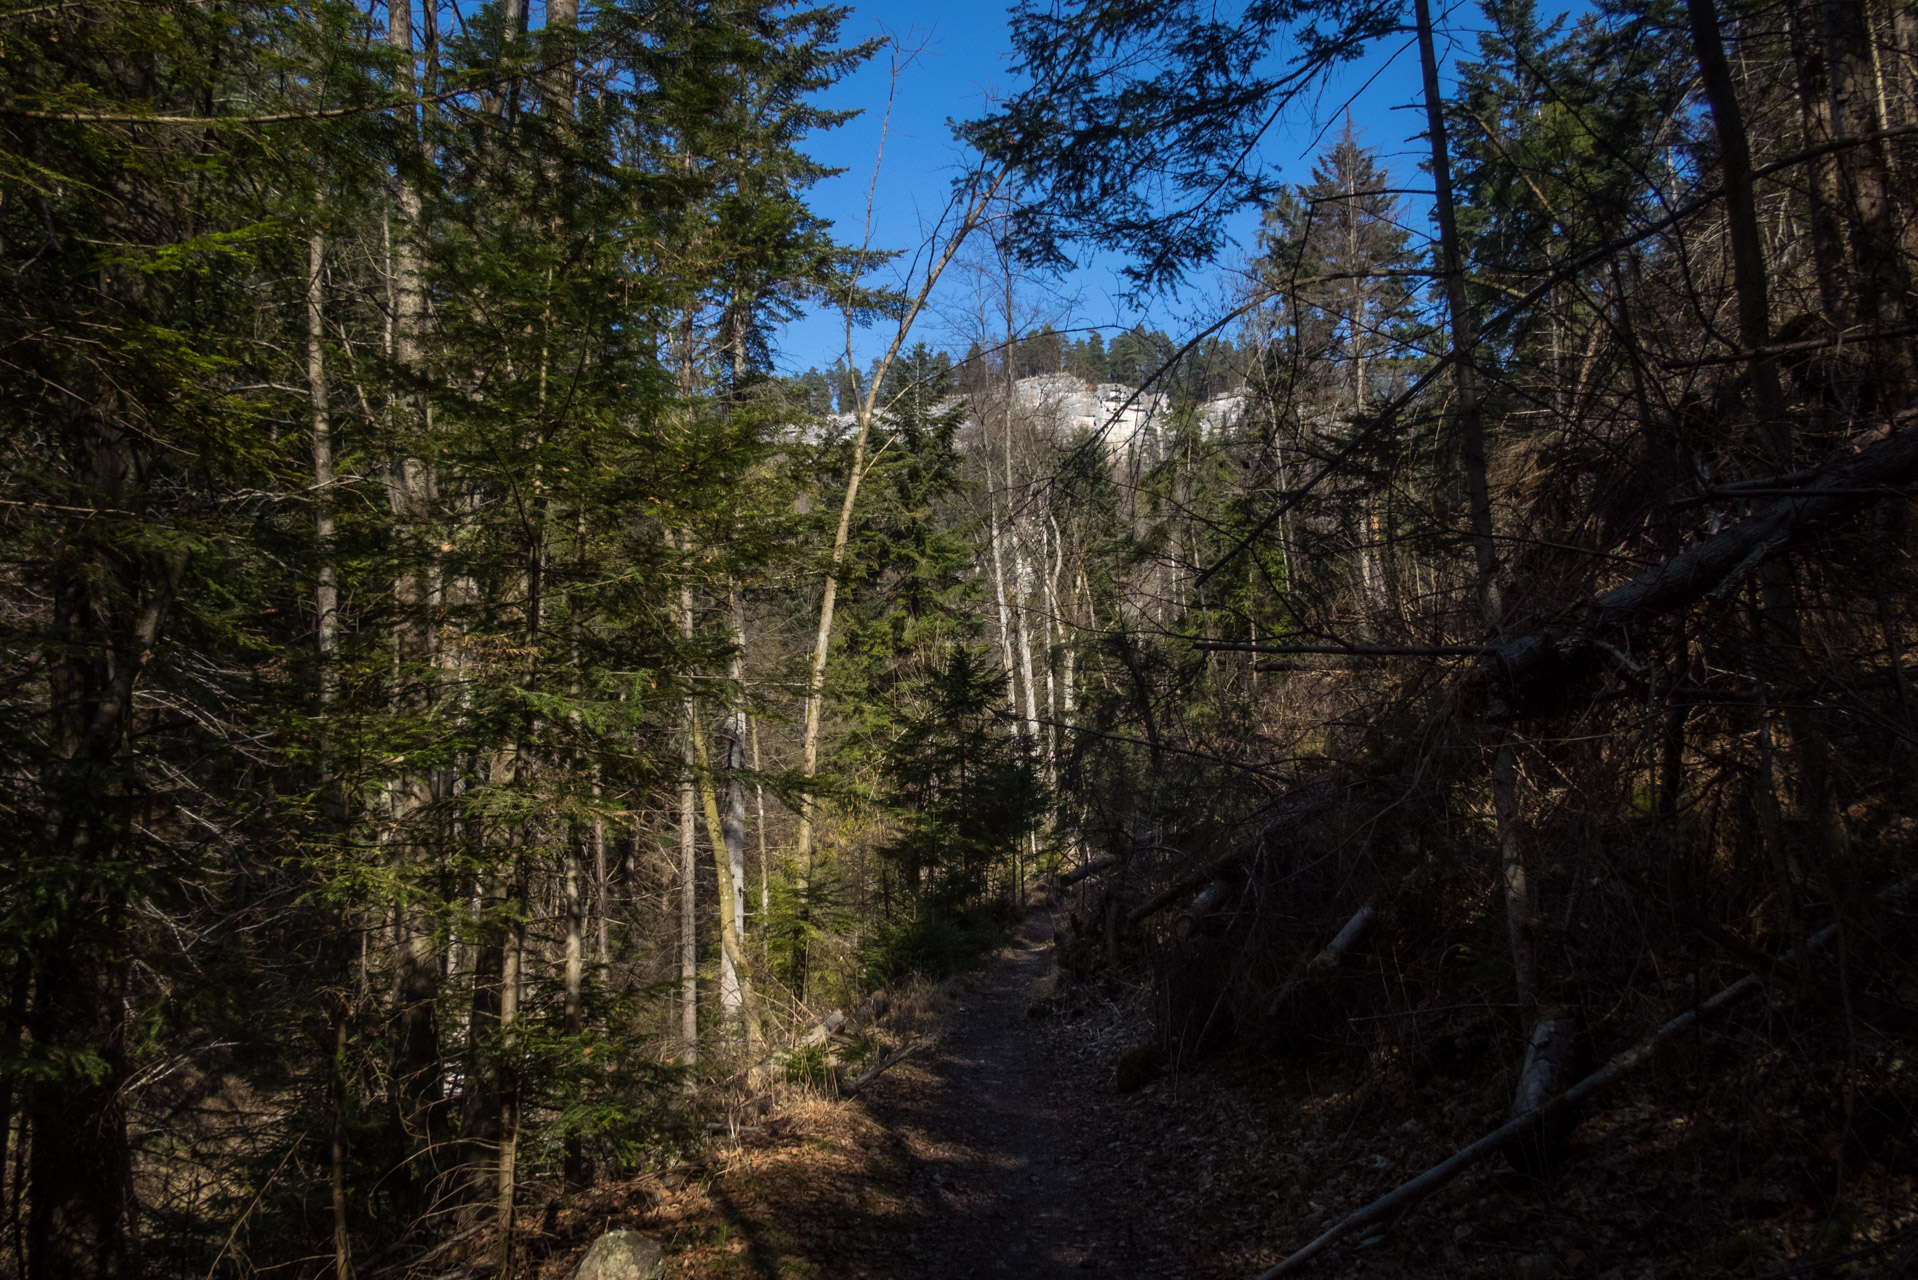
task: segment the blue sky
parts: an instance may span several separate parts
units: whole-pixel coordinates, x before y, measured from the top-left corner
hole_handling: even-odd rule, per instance
[[[889,129],[881,127],[892,79],[887,52],[828,92],[823,104],[865,112],[851,123],[810,142],[811,155],[848,171],[815,187],[814,206],[837,224],[842,240],[858,240],[882,132],[887,140],[873,204],[874,246],[909,249],[921,242],[926,224],[938,215],[962,154],[946,122],[982,114],[992,94],[1015,90],[1005,5],[991,0],[893,0],[885,5],[856,7],[844,28],[847,42],[884,34],[917,53],[896,82]],[[1336,133],[1348,104],[1365,143],[1379,152],[1400,187],[1423,185],[1418,167],[1422,113],[1406,107],[1417,99],[1417,53],[1402,41],[1385,43],[1371,57],[1336,74],[1309,115],[1284,122],[1270,139],[1265,158],[1288,181],[1303,181],[1325,137]],[[1224,286],[1221,276],[1199,277],[1185,297],[1142,316],[1119,303],[1115,262],[1095,262],[1062,281],[1035,283],[1028,291],[1032,315],[1060,324],[1123,326],[1141,319],[1173,333],[1189,330]],[[832,364],[844,348],[843,321],[827,312],[787,325],[776,340],[779,367],[788,373]],[[963,347],[964,282],[954,278],[935,297],[935,309],[914,332],[932,346]],[[1475,5],[1460,4],[1451,13],[1460,47],[1470,57],[1473,29],[1482,21]],[[884,347],[879,330],[869,330],[854,339],[862,363]],[[1243,248],[1251,246],[1257,219],[1246,213],[1231,228]]]

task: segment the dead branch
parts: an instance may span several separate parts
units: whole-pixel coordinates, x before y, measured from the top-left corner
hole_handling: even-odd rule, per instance
[[[840,1086],[840,1096],[849,1100],[893,1066],[925,1047],[928,1041],[915,1040],[895,1051],[869,1070]]]
[[[1518,1115],[1443,1161],[1354,1212],[1273,1267],[1259,1273],[1253,1280],[1271,1280],[1298,1270],[1333,1243],[1359,1229],[1393,1219],[1482,1160],[1552,1116],[1572,1107],[1649,1061],[1663,1045],[1678,1034],[1764,988],[1766,977],[1751,972],[1694,1008],[1676,1016],[1564,1092]],[[1833,923],[1807,939],[1805,951],[1822,950],[1839,935],[1841,924]],[[1886,889],[1881,897],[1893,897],[1918,883],[1917,876]],[[1779,958],[1786,964],[1798,954],[1796,949]]]
[[[1918,479],[1918,428],[1907,428],[1813,470],[1807,482],[1790,496],[1780,498],[1675,557],[1594,598],[1578,623],[1506,639],[1496,648],[1515,689],[1566,673],[1608,651],[1603,635],[1733,590],[1748,574],[1775,555],[1791,549],[1814,529],[1851,516],[1884,496],[1884,490]]]

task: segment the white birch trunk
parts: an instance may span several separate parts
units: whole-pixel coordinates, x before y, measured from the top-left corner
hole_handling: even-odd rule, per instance
[[[989,525],[995,597],[1001,643],[1001,656],[1006,688],[1007,709],[1014,716],[1018,716],[1018,700],[1010,616],[1007,595],[1000,526],[997,507],[997,498],[989,493],[990,513]]]
[[[690,694],[682,700],[682,771],[679,786],[679,842],[681,891],[680,916],[681,1029],[682,1059],[690,1066],[698,1061],[697,969],[697,873],[694,781],[693,776],[694,746],[693,701]],[[690,641],[693,630],[693,611],[690,587],[680,588],[680,629],[682,638]]]
[[[769,857],[767,847],[764,793],[763,782],[755,781],[757,811],[757,846],[761,868],[761,891],[760,904],[762,925],[769,913]],[[761,768],[757,720],[750,720],[751,762],[755,775],[759,775]]]
[[[1024,713],[1028,743],[1032,750],[1038,750],[1040,729],[1037,706],[1028,614],[1024,601],[1029,592],[1030,567],[1015,536],[1013,543],[1016,570],[1015,583],[1018,592],[1014,610],[1021,672],[1024,688]]]
[[[1057,529],[1048,511],[1046,523],[1040,526],[1042,562],[1042,580],[1044,616],[1043,644],[1046,698],[1045,757],[1045,775],[1049,786],[1055,781],[1058,750],[1058,720],[1059,716],[1054,655],[1057,647],[1057,615],[1056,582],[1058,567],[1054,560],[1052,531]]]
[[[746,744],[749,733],[744,695],[745,605],[736,584],[730,592],[734,650],[727,670],[735,701],[729,717],[727,737],[727,794],[723,825],[728,863],[731,870],[735,940],[743,954],[747,938],[744,922],[746,918],[745,792]]]

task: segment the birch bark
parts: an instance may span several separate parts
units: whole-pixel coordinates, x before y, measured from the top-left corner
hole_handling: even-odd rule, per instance
[[[684,1063],[691,1065],[698,1061],[697,982],[697,918],[695,806],[693,769],[695,724],[693,698],[689,694],[682,699],[681,716],[682,740],[682,770],[679,784],[680,924],[681,1025]],[[680,588],[680,630],[682,639],[690,642],[693,632],[693,610],[690,586]]]

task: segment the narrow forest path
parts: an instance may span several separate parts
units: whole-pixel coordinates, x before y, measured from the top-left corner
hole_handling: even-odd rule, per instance
[[[1148,1275],[1136,1227],[1145,1206],[1129,1202],[1096,1120],[1102,1085],[1048,1053],[1049,1038],[1036,1034],[1028,1013],[1034,988],[1052,964],[1052,918],[1043,914],[1029,918],[1006,958],[986,972],[954,1013],[949,1033],[927,1065],[925,1087],[877,1092],[869,1110],[903,1142],[912,1161],[920,1199],[935,1210],[917,1225],[892,1274],[932,1280],[990,1274],[1048,1277],[1105,1269]]]
[[[1113,1067],[1120,1053],[1152,1035],[1137,991],[1118,981],[1057,985],[1052,916],[1037,913],[979,973],[907,992],[885,1024],[890,1038],[937,1037],[850,1101],[798,1096],[688,1167],[601,1186],[528,1220],[527,1257],[536,1280],[566,1280],[590,1240],[607,1228],[637,1228],[662,1242],[671,1280],[897,1280],[1104,1275],[1150,1280],[1243,1280],[1319,1233],[1326,1225],[1456,1151],[1502,1120],[1511,1082],[1497,1056],[1287,1062],[1268,1053],[1223,1054],[1191,1073],[1168,1072],[1135,1092],[1117,1093]],[[1758,1151],[1727,1167],[1725,1155],[1751,1131],[1700,1131],[1698,1093],[1659,1096],[1649,1075],[1613,1094],[1574,1132],[1562,1171],[1547,1183],[1492,1162],[1468,1172],[1387,1232],[1332,1247],[1312,1265],[1319,1280],[1512,1280],[1638,1280],[1667,1275],[1787,1274],[1730,1265],[1774,1231],[1782,1257],[1830,1249],[1829,1170]],[[1746,1074],[1701,1073],[1677,1053],[1667,1066],[1672,1078],[1709,1080],[1722,1108],[1731,1094],[1787,1129],[1800,1107],[1758,1061]],[[1912,1203],[1909,1182],[1897,1182],[1886,1201]],[[1046,1017],[1029,1017],[1036,996],[1045,996]]]
[[[1158,1195],[1132,1141],[1141,1122],[1160,1129],[1173,1118],[1158,1087],[1121,1098],[1112,1087],[1110,1045],[1088,1043],[1075,1029],[1029,1015],[1035,992],[1054,965],[1053,918],[1044,911],[1028,918],[1002,951],[977,974],[943,985],[930,1024],[938,1026],[937,1040],[884,1074],[859,1099],[801,1103],[687,1177],[670,1175],[629,1187],[585,1216],[610,1226],[632,1226],[658,1237],[666,1247],[669,1278],[815,1277],[819,1280],[937,1280],[1000,1276],[1045,1278],[1099,1274],[1169,1280],[1236,1274],[1192,1264],[1195,1185]],[[575,1254],[559,1248],[539,1275],[563,1278]]]

